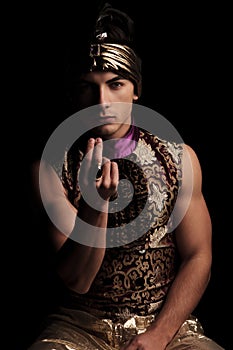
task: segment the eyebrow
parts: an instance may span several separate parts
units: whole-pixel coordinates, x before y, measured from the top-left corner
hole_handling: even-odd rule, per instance
[[[106,83],[110,83],[114,82],[118,80],[125,80],[127,79],[123,77],[119,75],[107,81],[106,82]]]
[[[105,83],[108,84],[112,83],[119,80],[127,80],[127,79],[119,75],[118,75],[114,77],[113,78],[106,81]],[[95,84],[95,83],[88,80],[89,79],[82,78],[78,81],[81,83],[84,83]]]

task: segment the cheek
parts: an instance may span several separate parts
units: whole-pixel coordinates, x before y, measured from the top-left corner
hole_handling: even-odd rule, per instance
[[[96,103],[93,96],[91,94],[87,94],[85,95],[80,95],[77,97],[77,101],[78,105],[82,107],[83,108],[93,105]]]
[[[130,87],[130,89],[119,92],[121,93],[117,96],[122,100],[120,101],[127,102],[132,102],[136,96],[134,93],[134,89],[133,88],[131,89]]]
[[[122,103],[117,104],[115,107],[115,111],[116,111],[118,116],[120,120],[124,120],[129,118],[127,117],[130,117],[132,110],[132,101],[122,101],[122,100],[120,101],[124,103]],[[123,102],[127,102],[125,103]]]

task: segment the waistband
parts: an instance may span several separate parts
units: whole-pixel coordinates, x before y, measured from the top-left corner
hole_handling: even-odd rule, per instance
[[[56,315],[59,320],[80,328],[86,332],[94,335],[106,341],[111,346],[118,349],[128,340],[132,337],[138,334],[144,333],[157,317],[154,315],[141,316],[137,315],[120,315],[120,317],[115,320],[108,318],[100,318],[83,311],[78,310],[62,309],[60,316]],[[198,319],[192,315],[191,315],[181,326],[175,337],[178,342],[185,336],[196,334],[201,337],[204,336],[203,328]]]

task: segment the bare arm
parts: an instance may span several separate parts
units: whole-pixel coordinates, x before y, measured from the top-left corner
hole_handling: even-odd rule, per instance
[[[97,183],[89,180],[88,174],[90,170],[91,163],[98,157],[102,158],[102,141],[99,142],[99,147],[94,152],[95,139],[88,143],[86,162],[83,172],[83,189],[87,191],[91,196],[95,192],[100,202],[97,210],[83,201],[78,213],[74,206],[68,201],[61,183],[57,175],[51,166],[43,162],[36,164],[33,169],[35,189],[42,209],[44,207],[49,215],[48,231],[50,235],[53,247],[56,252],[57,270],[66,285],[79,293],[83,293],[87,292],[97,273],[101,265],[105,252],[105,240],[107,221],[108,201],[111,195],[116,192],[118,181],[118,171],[117,164],[109,161],[103,165],[103,178]],[[40,187],[39,184],[39,173],[40,175]],[[101,198],[99,196],[100,192]]]
[[[211,240],[212,232],[210,216],[202,193],[202,177],[200,165],[195,153],[190,147],[185,146],[189,153],[192,164],[193,172],[193,190],[190,202],[186,213],[176,230],[176,235],[177,243],[181,259],[181,265],[177,275],[170,289],[165,302],[159,314],[149,330],[145,333],[136,337],[131,343],[123,348],[125,350],[133,350],[138,348],[139,344],[143,346],[147,350],[151,350],[155,347],[159,350],[165,349],[167,345],[172,339],[180,327],[197,305],[201,298],[207,286],[210,277],[212,257],[212,247]]]

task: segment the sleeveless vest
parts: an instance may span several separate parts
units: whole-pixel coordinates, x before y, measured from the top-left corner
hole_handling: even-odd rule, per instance
[[[108,244],[103,262],[89,291],[82,295],[69,290],[66,302],[71,306],[98,316],[112,318],[129,316],[135,314],[142,316],[150,314],[156,315],[160,309],[170,286],[176,275],[179,257],[177,253],[175,236],[174,231],[169,230],[169,221],[176,202],[182,177],[182,145],[163,140],[142,129],[138,129],[138,139],[136,147],[132,153],[125,158],[113,159],[118,163],[120,180],[117,199],[110,201],[110,205],[108,217],[108,225],[109,231],[107,240]],[[81,196],[79,188],[76,183],[83,154],[77,142],[66,154],[63,168],[62,181],[68,197],[72,204],[78,209]],[[118,208],[120,202],[122,207]]]

